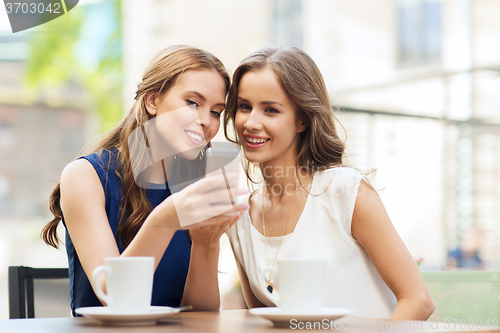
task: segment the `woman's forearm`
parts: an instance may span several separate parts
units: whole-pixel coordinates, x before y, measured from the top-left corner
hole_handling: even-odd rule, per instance
[[[431,298],[423,297],[420,299],[399,299],[397,305],[390,319],[397,320],[427,320],[434,311],[434,304]]]
[[[204,311],[218,311],[220,306],[220,298],[218,282],[218,267],[219,247],[218,243],[213,246],[208,248],[204,246],[193,243],[191,253],[191,258],[182,300],[181,305],[184,306],[193,305],[193,310]]]
[[[177,217],[173,206],[168,209],[164,209],[161,215],[154,210],[147,218],[132,241],[122,254],[122,256],[151,256],[155,257],[155,270],[158,265],[164,254],[164,253],[177,229],[170,225],[175,225]]]

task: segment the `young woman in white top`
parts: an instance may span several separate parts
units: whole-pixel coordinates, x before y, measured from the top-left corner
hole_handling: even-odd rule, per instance
[[[333,111],[322,75],[312,59],[298,48],[264,48],[245,58],[234,72],[233,85],[229,93],[224,122],[227,139],[241,145],[245,154],[247,175],[251,181],[249,167],[253,165],[259,167],[263,177],[263,185],[247,197],[250,208],[228,232],[235,256],[246,301],[250,308],[279,305],[279,283],[273,275],[263,276],[265,266],[273,266],[279,258],[319,258],[327,260],[324,306],[350,308],[358,316],[388,318],[403,320],[425,320],[433,313],[434,305],[418,268],[394,227],[377,193],[360,172],[343,164],[344,144],[336,132]],[[236,136],[232,137],[230,128],[235,128]]]

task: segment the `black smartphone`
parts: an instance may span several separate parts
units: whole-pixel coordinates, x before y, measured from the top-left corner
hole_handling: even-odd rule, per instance
[[[209,174],[220,169],[232,166],[238,157],[240,150],[238,146],[232,143],[228,142],[212,142],[211,147],[207,149],[206,154],[207,155],[206,162],[206,174]]]
[[[226,184],[231,202],[234,207],[235,201],[230,190],[230,185],[226,173],[230,171],[238,173],[239,171],[240,150],[238,146],[232,143],[228,142],[212,142],[211,147],[207,149],[206,154],[206,175],[221,170]]]

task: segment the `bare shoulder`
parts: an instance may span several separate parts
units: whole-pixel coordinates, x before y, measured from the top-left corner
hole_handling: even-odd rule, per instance
[[[359,186],[354,209],[353,216],[353,221],[357,220],[357,223],[369,223],[373,222],[373,215],[380,217],[387,217],[383,219],[389,221],[383,202],[378,194],[372,186],[368,182],[363,179],[361,179]],[[364,222],[359,222],[361,220]],[[362,217],[361,219],[358,217]]]
[[[358,193],[358,197],[365,195],[372,197],[373,197],[374,200],[382,202],[381,201],[381,199],[378,193],[375,189],[372,184],[368,183],[368,181],[364,178],[362,178],[359,185]]]
[[[361,232],[369,234],[376,230],[368,231],[372,228],[384,228],[389,225],[392,230],[392,223],[383,204],[381,199],[377,193],[363,178],[360,183],[354,209],[352,221],[352,231],[356,238],[360,237]]]
[[[63,170],[60,181],[62,194],[71,193],[75,192],[77,190],[81,193],[87,193],[93,195],[98,195],[103,192],[102,186],[98,175],[91,163],[85,159],[78,159],[68,164]]]
[[[97,175],[93,166],[92,165],[88,160],[82,158],[73,161],[67,165],[66,166],[63,170],[62,174],[62,178],[72,177],[84,174],[88,174],[89,175],[93,174]]]

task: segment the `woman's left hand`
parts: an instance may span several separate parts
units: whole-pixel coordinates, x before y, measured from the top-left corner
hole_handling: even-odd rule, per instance
[[[227,216],[228,220],[222,223],[206,226],[199,227],[190,229],[190,233],[193,244],[199,245],[208,248],[214,248],[219,246],[219,241],[221,236],[230,229],[233,224],[238,220],[240,214],[234,216]]]

